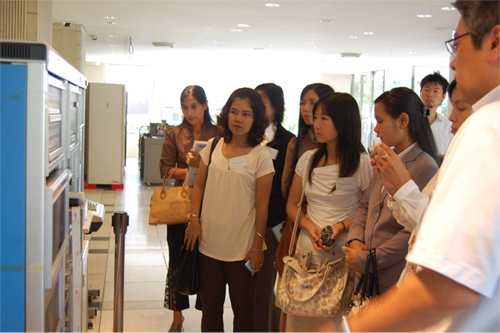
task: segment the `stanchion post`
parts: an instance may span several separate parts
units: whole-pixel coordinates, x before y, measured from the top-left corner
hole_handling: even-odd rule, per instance
[[[126,212],[115,212],[112,218],[113,231],[115,235],[115,257],[114,288],[114,311],[113,332],[123,332],[123,307],[124,299],[123,301],[124,287],[124,265],[125,243],[125,236],[129,222],[128,216]]]

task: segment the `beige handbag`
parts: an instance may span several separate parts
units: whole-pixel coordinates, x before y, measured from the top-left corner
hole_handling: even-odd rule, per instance
[[[149,222],[150,225],[159,225],[164,224],[168,225],[183,224],[188,223],[191,209],[191,200],[192,188],[185,186],[184,182],[181,186],[166,187],[167,182],[175,173],[179,169],[173,169],[168,178],[165,178],[162,188],[156,188],[151,198]]]
[[[289,256],[282,258],[285,264],[278,296],[281,308],[284,313],[309,317],[331,317],[345,314],[348,309],[354,287],[355,274],[347,264],[343,252],[339,249],[335,252],[325,252],[319,265],[311,265],[310,260],[312,255],[311,251],[298,250],[293,257],[291,256],[294,249],[296,235],[300,218],[301,208],[304,196],[305,184],[304,184],[293,229],[289,251]]]

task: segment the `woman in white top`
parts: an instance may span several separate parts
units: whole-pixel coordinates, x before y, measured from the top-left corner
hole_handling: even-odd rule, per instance
[[[422,191],[420,192],[418,187],[412,179],[401,159],[386,145],[382,144],[375,148],[379,154],[372,161],[374,168],[374,172],[378,175],[379,173],[377,160],[386,154],[390,155],[386,159],[386,166],[382,169],[383,179],[382,184],[387,187],[391,196],[388,201],[388,206],[392,211],[394,217],[407,231],[411,232],[409,243],[409,251],[411,250],[422,218],[432,197],[437,181],[439,170]],[[452,128],[451,133],[455,134],[472,113],[472,107],[462,100],[462,93],[458,88],[455,79],[449,85],[448,92],[453,108],[449,118],[452,123]],[[406,280],[410,274],[416,273],[418,267],[414,264],[407,262],[399,280],[398,286]]]
[[[268,207],[274,171],[271,155],[261,144],[266,126],[265,109],[260,95],[251,88],[242,88],[234,91],[223,108],[219,121],[224,131],[224,140],[219,141],[212,154],[211,164],[207,167],[212,139],[201,153],[202,160],[193,190],[191,216],[185,239],[188,247],[193,248],[197,240],[200,242],[200,294],[202,302],[202,331],[223,331],[223,311],[227,283],[234,315],[233,331],[253,331],[253,315],[256,275],[263,263],[264,237],[267,223]],[[203,202],[200,220],[200,210],[202,198]]]
[[[351,95],[344,93],[333,93],[319,99],[314,106],[313,114],[314,120],[313,126],[319,145],[318,149],[305,152],[297,163],[296,169],[287,203],[287,213],[290,219],[294,220],[297,213],[297,205],[300,201],[303,188],[308,203],[307,214],[301,213],[299,224],[301,228],[297,245],[297,250],[311,251],[312,255],[311,264],[319,264],[325,251],[331,251],[336,255],[343,257],[344,253],[341,248],[346,239],[346,231],[350,228],[351,221],[363,192],[368,185],[373,174],[371,168],[369,156],[366,152],[361,142],[361,121],[357,103]],[[286,331],[315,331],[330,318],[295,316],[287,313]],[[333,232],[331,238],[334,242],[329,246],[324,245],[321,236],[321,230],[327,226],[331,226]]]

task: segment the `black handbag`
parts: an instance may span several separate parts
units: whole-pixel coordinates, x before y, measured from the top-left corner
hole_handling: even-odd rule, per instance
[[[376,296],[380,296],[380,293],[378,279],[378,273],[376,259],[376,249],[374,248],[368,250],[368,254],[365,267],[365,273],[362,274],[358,283],[355,290],[350,306],[350,310],[348,316],[351,317],[356,315],[364,310],[369,307],[369,303],[371,298]],[[370,265],[371,267],[371,273],[370,270]]]
[[[186,248],[186,243],[182,246],[179,258],[179,264],[172,272],[173,285],[175,290],[180,294],[189,295],[199,294],[200,290],[200,281],[199,262],[198,241],[197,241],[192,251]]]
[[[182,245],[179,258],[179,263],[176,268],[172,270],[173,287],[178,293],[186,295],[192,295],[200,293],[200,279],[199,260],[198,241],[196,241],[193,251],[186,248],[186,242]],[[213,152],[220,138],[221,137],[214,137],[210,151],[208,167],[210,166]],[[205,180],[205,184],[208,177],[208,168],[207,170],[207,176]],[[203,205],[203,198],[202,203]],[[201,206],[200,211],[201,213]]]

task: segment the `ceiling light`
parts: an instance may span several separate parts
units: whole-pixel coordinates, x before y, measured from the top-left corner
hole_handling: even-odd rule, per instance
[[[280,7],[280,4],[276,3],[266,3],[265,5],[266,7],[275,8]]]
[[[420,18],[432,18],[432,15],[430,14],[418,14],[417,17]]]
[[[358,39],[358,36],[350,36],[350,39]]]
[[[177,45],[175,43],[167,42],[152,42],[152,45],[156,47],[162,47],[173,48]]]
[[[106,24],[113,25],[117,24],[116,23],[116,22],[107,21]]]
[[[112,45],[110,45],[110,47],[117,48],[121,46],[114,44]]]
[[[111,19],[111,20],[116,18],[112,16],[104,16],[105,19]]]
[[[333,21],[334,20],[326,19],[322,19],[318,22],[323,23],[332,23]]]
[[[243,24],[239,24],[236,26],[246,28],[250,27],[250,25],[249,24],[245,24],[241,23]]]
[[[238,29],[230,29],[231,32],[241,32],[244,30]]]
[[[411,55],[415,55],[418,53],[414,51],[410,51],[409,54]]]
[[[218,44],[222,44],[225,42],[223,41],[214,41],[214,43]]]
[[[348,58],[359,58],[361,55],[361,53],[345,52],[344,53],[340,53],[341,57]]]
[[[266,49],[262,47],[257,47],[253,49],[256,50],[261,51]]]
[[[316,49],[320,49],[323,47],[321,46],[315,46],[312,48]]]
[[[445,6],[447,7],[442,7],[441,10],[446,11],[452,11],[456,10],[456,8],[452,6]]]
[[[108,35],[109,38],[116,38],[119,36],[117,35]]]
[[[374,33],[375,32],[368,31],[367,32],[363,32],[364,35],[373,35]]]

